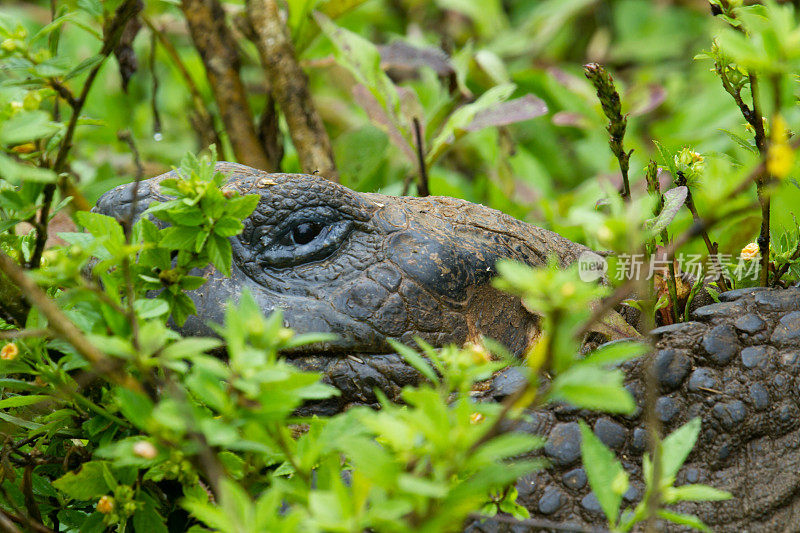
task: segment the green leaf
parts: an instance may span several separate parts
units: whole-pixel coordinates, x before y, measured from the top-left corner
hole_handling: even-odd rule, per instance
[[[247,218],[251,214],[258,204],[261,197],[255,194],[250,194],[244,196],[231,198],[226,203],[226,212],[230,215],[241,220]]]
[[[528,453],[540,448],[544,445],[544,440],[541,436],[518,432],[504,434],[492,439],[477,449],[470,462],[490,462],[502,460],[523,454]]]
[[[102,63],[105,60],[106,56],[99,54],[85,59],[66,73],[64,76],[64,81],[67,81],[75,77],[80,75]]]
[[[132,424],[141,429],[145,429],[148,425],[154,407],[152,402],[146,395],[118,386],[115,390],[115,397],[117,405],[122,413]]]
[[[587,355],[586,358],[576,363],[577,365],[600,366],[615,365],[620,363],[641,356],[651,350],[649,345],[638,342],[617,342],[604,345]]]
[[[706,485],[698,484],[691,484],[678,487],[671,487],[665,490],[665,503],[670,504],[685,501],[720,501],[727,500],[732,498],[732,494]]]
[[[78,211],[75,216],[78,222],[93,236],[98,239],[103,239],[106,247],[112,255],[116,255],[125,243],[125,237],[121,226],[117,220],[112,217],[97,213],[86,211]]]
[[[69,72],[71,64],[69,58],[56,56],[34,65],[30,70],[35,75],[42,78],[52,78],[64,76],[65,74]]]
[[[400,343],[392,339],[388,339],[389,343],[396,352],[409,364],[419,372],[432,383],[438,385],[440,381],[438,376],[434,370],[423,357],[411,348]]]
[[[18,417],[13,416],[7,413],[0,411],[0,419],[4,420],[15,425],[31,430],[36,430],[40,429],[44,425],[34,422],[29,421]]]
[[[700,519],[694,516],[675,512],[668,510],[662,509],[657,511],[657,515],[662,518],[673,523],[690,527],[700,531],[708,532],[712,531],[709,527],[704,524]]]
[[[582,439],[581,444],[581,451],[583,463],[591,488],[598,500],[611,525],[617,524],[622,496],[628,488],[628,476],[621,464],[612,451],[606,447],[583,420],[579,420]]]
[[[143,501],[143,505],[133,516],[133,524],[135,533],[169,533],[165,523],[165,519],[160,516],[157,510],[157,506],[154,500],[144,493],[139,501]]]
[[[192,276],[186,275],[182,276],[179,282],[179,286],[182,290],[186,291],[190,291],[195,290],[205,284],[207,280],[200,276]]]
[[[418,477],[408,474],[400,474],[398,477],[398,488],[411,494],[435,498],[441,498],[447,495],[448,491],[447,485],[442,482],[438,482],[423,478]]]
[[[457,109],[449,118],[433,141],[431,148],[426,158],[426,163],[430,166],[459,138],[468,131],[468,127],[478,113],[488,109],[508,99],[515,89],[515,84],[502,84],[489,89],[474,102]]]
[[[23,111],[19,112],[1,124],[0,125],[0,143],[7,145],[13,145],[34,140],[54,134],[59,129],[58,125],[52,122],[49,114],[42,110],[35,110],[33,111]]]
[[[207,244],[207,250],[210,260],[215,267],[226,276],[230,276],[231,272],[232,258],[232,249],[231,244],[228,238],[217,235],[210,235]]]
[[[188,338],[184,338],[166,347],[161,353],[161,357],[168,359],[180,359],[198,355],[219,347],[222,343],[219,339],[200,337],[192,337]]]
[[[223,237],[231,237],[237,235],[242,231],[244,227],[241,221],[231,216],[226,216],[215,222],[213,229],[214,233]]]
[[[103,8],[100,0],[78,0],[77,4],[78,8],[86,12],[94,17],[101,17],[103,14]]]
[[[143,299],[134,301],[134,308],[139,317],[146,320],[156,318],[164,315],[169,312],[169,307],[168,303],[160,299]]]
[[[640,333],[622,317],[620,313],[614,310],[610,310],[598,321],[592,325],[590,331],[602,334],[607,337],[609,341],[641,337]]]
[[[57,178],[56,174],[52,170],[21,163],[0,152],[0,176],[13,185],[18,185],[22,182],[34,182],[49,183],[54,182]]]
[[[172,313],[172,318],[179,327],[183,325],[188,317],[188,316],[196,314],[196,309],[193,299],[181,292],[172,297],[171,305]]]
[[[575,365],[556,377],[553,381],[549,396],[550,400],[564,401],[577,407],[601,410],[612,413],[631,414],[635,409],[635,403],[631,395],[623,386],[623,373],[617,370],[604,370],[592,365]]]
[[[161,230],[161,238],[159,242],[159,247],[174,250],[194,251],[195,240],[200,229],[196,227],[172,226]]]
[[[70,498],[81,500],[90,500],[107,494],[113,489],[113,485],[108,482],[114,479],[107,462],[103,461],[92,461],[83,464],[77,473],[69,472],[52,483],[55,488],[63,492]]]
[[[404,138],[410,139],[409,132],[400,119],[400,100],[395,85],[382,69],[381,64],[380,54],[376,46],[365,38],[338,26],[330,18],[319,12],[315,12],[314,17],[319,26],[335,47],[334,54],[339,64],[348,70],[358,82],[365,86],[380,105],[387,113],[394,124],[401,131]]]
[[[662,475],[666,478],[674,479],[683,464],[694,446],[700,431],[701,425],[701,420],[698,416],[691,420],[673,432],[662,441]]]
[[[20,407],[30,405],[51,399],[51,397],[47,395],[16,395],[18,396],[13,396],[0,400],[0,408],[5,409]]]
[[[668,190],[662,195],[664,203],[663,208],[658,216],[654,219],[647,220],[647,224],[652,235],[656,235],[660,234],[662,230],[666,229],[675,217],[685,202],[688,194],[688,188],[685,186],[679,186]]]
[[[749,139],[743,137],[726,129],[719,130],[722,131],[737,144],[743,148],[747,151],[755,155],[758,155],[758,150],[753,141]]]

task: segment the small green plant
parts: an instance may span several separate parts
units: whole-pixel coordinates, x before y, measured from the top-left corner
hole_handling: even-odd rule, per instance
[[[732,498],[730,494],[705,485],[693,484],[675,487],[674,483],[678,472],[694,446],[700,431],[700,418],[694,418],[665,438],[659,445],[660,475],[657,483],[653,474],[654,468],[652,456],[644,456],[642,467],[646,493],[633,510],[627,509],[621,512],[622,499],[629,486],[629,476],[611,450],[607,448],[584,422],[580,422],[582,439],[581,450],[588,481],[606,516],[612,531],[630,532],[637,523],[647,521],[650,503],[655,500],[666,506],[685,501],[718,501]],[[663,508],[656,511],[658,517],[673,523],[705,531],[710,531],[697,517],[681,514]],[[659,494],[654,500],[653,493]]]

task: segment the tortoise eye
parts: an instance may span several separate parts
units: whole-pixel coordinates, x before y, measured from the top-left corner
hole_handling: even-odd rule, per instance
[[[294,242],[299,245],[308,244],[322,232],[323,226],[314,222],[304,222],[294,227],[292,231],[292,238]]]
[[[285,268],[297,265],[321,260],[333,254],[345,240],[354,226],[353,220],[318,217],[315,221],[307,218],[301,222],[289,222],[280,234],[276,236],[264,236],[261,240],[262,247],[256,253],[259,263],[262,267],[279,268]]]

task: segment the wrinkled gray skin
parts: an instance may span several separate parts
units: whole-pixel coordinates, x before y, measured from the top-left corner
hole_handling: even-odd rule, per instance
[[[226,188],[262,196],[255,211],[245,222],[244,232],[233,240],[233,272],[229,279],[210,267],[204,273],[210,280],[191,295],[200,316],[190,318],[181,330],[184,335],[212,335],[208,322],[223,322],[224,302],[237,299],[243,290],[249,290],[266,314],[281,307],[287,326],[298,332],[330,332],[339,336],[336,341],[298,348],[291,356],[298,366],[322,372],[343,394],[315,410],[333,412],[352,402],[374,403],[376,386],[395,400],[403,386],[417,381],[418,375],[394,354],[386,339],[412,344],[415,335],[436,346],[490,337],[499,341],[520,355],[537,332],[537,319],[522,308],[519,301],[490,287],[497,259],[507,257],[533,265],[543,265],[548,255],[554,255],[563,266],[574,261],[585,248],[554,233],[524,223],[486,207],[446,197],[402,198],[355,192],[316,175],[269,174],[238,164],[219,163],[217,168],[230,176]],[[124,220],[130,213],[134,184],[114,188],[101,198],[95,210]],[[136,213],[140,213],[154,200],[167,200],[159,191],[159,181],[174,176],[172,172],[140,183]],[[314,223],[322,230],[310,243],[296,244],[292,232],[304,223]]]
[[[301,332],[331,331],[340,337],[334,342],[300,349],[289,357],[301,367],[320,371],[343,392],[341,399],[313,407],[316,412],[334,412],[352,402],[373,403],[375,387],[396,399],[402,386],[417,381],[417,374],[391,353],[387,338],[411,343],[415,334],[436,345],[460,343],[486,335],[504,343],[520,355],[537,333],[537,321],[515,300],[490,287],[496,259],[507,257],[538,266],[552,253],[565,266],[586,249],[555,234],[518,221],[486,207],[448,198],[400,198],[354,192],[316,176],[271,174],[223,162],[218,167],[231,175],[229,187],[263,196],[242,235],[233,239],[234,263],[230,280],[209,269],[209,282],[193,295],[201,318],[186,323],[183,334],[209,334],[205,321],[221,321],[224,301],[236,298],[246,286],[256,297],[265,312],[282,307],[289,327]],[[695,416],[702,417],[702,431],[696,446],[678,477],[678,483],[705,483],[735,494],[731,502],[683,504],[674,509],[698,515],[715,531],[795,531],[800,523],[800,417],[800,289],[773,291],[751,289],[722,294],[724,302],[695,310],[693,322],[656,329],[657,352],[624,365],[627,386],[641,406],[644,399],[644,371],[655,356],[659,396],[656,410],[667,434]],[[633,481],[624,503],[633,507],[642,497],[641,456],[646,446],[641,412],[629,417],[602,415],[563,406],[552,406],[531,414],[531,421],[517,428],[549,437],[544,452],[554,466],[518,480],[519,500],[535,518],[583,529],[604,524],[602,512],[590,491],[580,461],[579,418],[589,421],[599,437],[616,451]],[[112,190],[101,199],[96,210],[123,219],[130,210],[131,185]],[[522,384],[513,367],[496,376],[490,394],[499,401]],[[292,229],[307,221],[324,227],[314,241],[301,245],[292,242]],[[467,525],[469,531],[530,531],[530,527],[489,521]],[[139,212],[159,195],[158,182],[169,174],[141,183]],[[664,530],[680,530],[663,523]]]

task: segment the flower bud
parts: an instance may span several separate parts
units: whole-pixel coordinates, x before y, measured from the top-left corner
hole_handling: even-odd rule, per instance
[[[485,417],[481,413],[475,412],[470,415],[470,423],[474,425],[481,423],[484,419]]]
[[[105,495],[100,498],[96,507],[97,511],[103,514],[107,514],[111,513],[114,509],[114,500],[112,496]]]
[[[28,92],[23,100],[23,107],[25,110],[32,111],[39,109],[42,99],[41,95],[37,92]]]
[[[742,249],[740,255],[741,259],[749,261],[758,258],[759,254],[759,245],[755,242],[751,242]]]
[[[158,454],[157,450],[152,443],[143,440],[135,443],[133,447],[133,453],[137,456],[146,459],[154,459]]]
[[[2,349],[0,349],[0,359],[5,360],[12,360],[16,358],[19,352],[19,350],[16,344],[11,342],[4,345]]]

